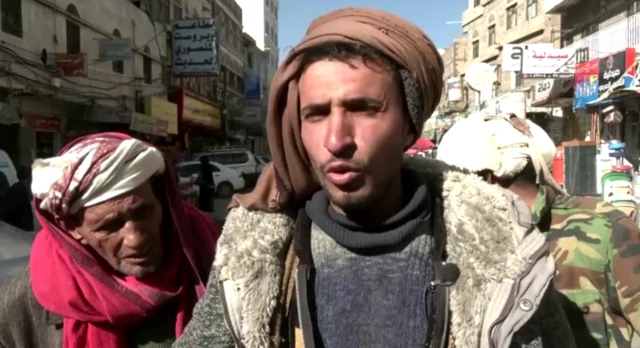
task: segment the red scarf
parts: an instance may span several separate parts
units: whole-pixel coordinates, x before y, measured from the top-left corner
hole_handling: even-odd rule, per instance
[[[57,225],[52,215],[36,207],[37,214],[43,228],[37,235],[31,252],[30,269],[33,292],[39,303],[47,310],[63,317],[63,348],[128,348],[127,332],[130,328],[153,316],[158,310],[171,303],[177,305],[175,335],[180,336],[191,316],[194,305],[204,294],[206,282],[214,258],[215,244],[220,232],[211,219],[180,199],[172,172],[167,168],[163,176],[167,201],[176,232],[167,249],[165,267],[154,275],[141,280],[119,274],[104,261],[72,238]],[[110,133],[113,137],[124,139],[130,138],[124,134]],[[69,148],[71,144],[60,152]]]

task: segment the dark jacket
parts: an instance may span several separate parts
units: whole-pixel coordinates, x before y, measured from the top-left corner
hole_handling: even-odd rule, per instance
[[[31,205],[31,200],[32,198],[29,187],[22,182],[18,182],[11,187],[3,199],[2,206],[0,210],[1,217],[0,219],[8,223],[25,231],[34,231],[34,217]]]
[[[483,182],[480,177],[459,172],[436,161],[414,158],[405,161],[405,168],[423,177],[433,198],[434,263],[457,265],[461,275],[452,282],[448,282],[450,266],[436,268],[436,278],[429,291],[435,291],[435,307],[429,324],[433,329],[425,346],[467,348],[549,347],[570,348],[575,346],[568,323],[551,284],[555,271],[553,259],[547,252],[545,237],[533,224],[528,206],[510,192]],[[312,269],[309,252],[310,220],[302,213],[285,214],[262,212],[236,208],[229,213],[220,240],[206,295],[196,307],[194,316],[174,348],[210,348],[315,347],[312,318],[307,297],[308,277]]]

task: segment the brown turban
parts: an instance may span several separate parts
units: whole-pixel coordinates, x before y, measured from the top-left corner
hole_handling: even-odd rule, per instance
[[[292,51],[276,72],[271,85],[269,99],[267,121],[267,130],[269,147],[274,162],[264,169],[254,190],[248,194],[234,196],[229,208],[240,206],[254,210],[276,211],[282,209],[287,205],[302,202],[320,188],[314,177],[309,160],[303,145],[300,133],[299,100],[298,79],[301,72],[301,58],[306,49],[329,43],[360,43],[376,48],[396,63],[400,68],[409,72],[418,85],[422,102],[422,114],[416,122],[425,122],[434,111],[440,99],[443,85],[443,62],[434,44],[421,29],[408,21],[383,11],[364,8],[348,8],[332,12],[313,21],[301,42]]]

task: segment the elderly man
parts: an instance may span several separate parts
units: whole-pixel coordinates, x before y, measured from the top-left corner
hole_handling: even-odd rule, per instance
[[[302,41],[279,68],[272,85],[268,118],[269,144],[274,164],[265,169],[254,192],[236,198],[226,221],[206,296],[196,307],[194,318],[174,347],[306,347],[442,347],[454,345],[461,348],[526,346],[573,347],[573,343],[564,314],[547,289],[555,271],[552,258],[546,254],[544,235],[531,227],[527,205],[505,190],[485,184],[477,176],[451,171],[440,163],[417,157],[403,164],[403,153],[420,136],[422,125],[435,108],[442,91],[443,63],[431,40],[417,26],[386,12],[352,7],[330,13],[314,21]]]
[[[169,347],[181,333],[191,317],[194,305],[205,292],[205,285],[213,259],[218,230],[210,219],[191,206],[181,203],[175,181],[158,149],[122,134],[105,133],[82,138],[67,146],[57,157],[36,161],[33,166],[32,190],[36,201],[36,212],[43,226],[36,238],[32,250],[29,269],[8,282],[0,290],[0,347],[74,348]]]
[[[528,202],[534,213],[534,220],[541,231],[547,233],[550,251],[555,258],[559,270],[554,284],[564,296],[563,303],[575,336],[577,347],[630,347],[630,341],[634,331],[640,330],[640,274],[637,270],[640,262],[640,231],[633,221],[609,204],[595,198],[569,196],[555,184],[549,173],[555,153],[555,145],[546,132],[532,122],[512,116],[491,116],[463,120],[455,124],[443,139],[439,147],[438,158],[449,163],[477,173],[491,183],[507,188]]]

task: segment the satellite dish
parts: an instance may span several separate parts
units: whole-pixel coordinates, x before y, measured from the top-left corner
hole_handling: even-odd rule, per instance
[[[486,63],[473,63],[467,70],[465,74],[465,81],[468,87],[477,92],[491,91],[494,84],[497,80],[496,71],[497,66],[493,66]]]

